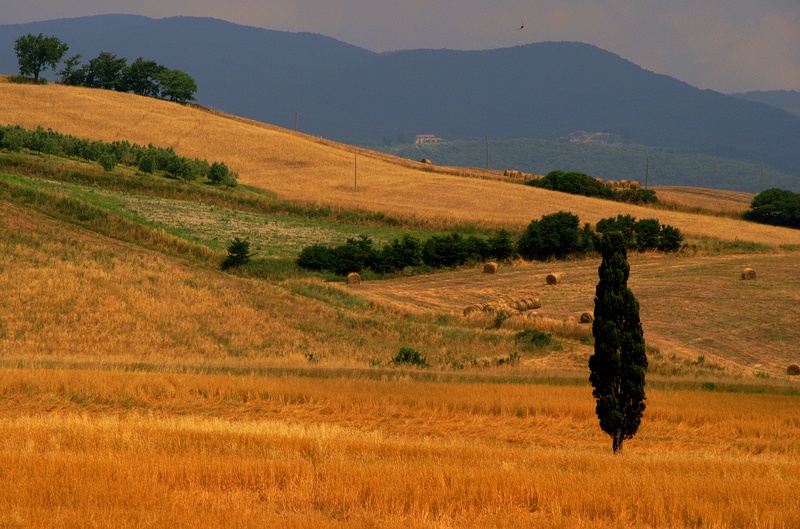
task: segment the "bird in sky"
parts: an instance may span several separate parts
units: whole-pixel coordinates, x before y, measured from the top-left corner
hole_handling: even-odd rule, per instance
[[[521,30],[524,29],[524,20],[523,22],[522,20],[521,25],[517,30]]]

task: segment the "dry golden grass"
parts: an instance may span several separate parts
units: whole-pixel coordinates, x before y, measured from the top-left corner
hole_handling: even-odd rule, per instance
[[[709,527],[791,528],[800,525],[797,503],[800,486],[800,424],[795,413],[797,397],[650,390],[644,424],[621,456],[612,456],[608,439],[597,426],[589,387],[571,387],[426,383],[402,381],[324,380],[127,373],[0,370],[2,405],[0,448],[0,525],[7,527],[394,527],[401,528],[497,527],[658,528]]]
[[[619,214],[631,214],[638,218],[658,217],[662,222],[678,227],[689,237],[711,237],[726,240],[745,240],[769,245],[800,244],[800,232],[730,219],[669,211],[660,211],[583,197],[565,195],[496,180],[453,176],[461,170],[441,170],[367,151],[358,151],[358,190],[354,191],[354,148],[259,123],[128,94],[55,85],[39,86],[0,84],[0,114],[4,122],[32,128],[40,126],[76,136],[107,140],[125,139],[137,143],[173,147],[182,155],[223,161],[240,173],[240,182],[275,191],[281,197],[369,210],[410,217],[520,227],[543,215],[567,209],[588,223]],[[496,177],[495,171],[483,176]]]
[[[350,298],[343,286],[327,285],[320,280],[297,280],[281,285],[241,278],[201,265],[75,228],[0,200],[0,315],[0,364],[11,365],[53,361],[108,366],[144,363],[172,368],[183,365],[263,366],[268,365],[308,365],[310,356],[326,365],[366,366],[389,361],[401,346],[413,343],[442,357],[450,355],[462,362],[486,354],[493,356],[508,355],[509,341],[475,329],[451,328],[438,324],[434,316],[410,321],[393,313],[373,310],[362,298]]]
[[[741,213],[748,210],[755,194],[743,192],[724,190],[678,186],[654,186],[653,189],[661,201],[668,203],[673,203],[688,208],[696,208],[701,210],[728,213]]]

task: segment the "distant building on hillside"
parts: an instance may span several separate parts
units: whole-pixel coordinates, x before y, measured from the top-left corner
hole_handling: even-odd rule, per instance
[[[435,136],[431,134],[419,134],[421,135],[416,135],[415,140],[415,145],[419,145],[427,143],[436,143],[444,141],[443,139]]]

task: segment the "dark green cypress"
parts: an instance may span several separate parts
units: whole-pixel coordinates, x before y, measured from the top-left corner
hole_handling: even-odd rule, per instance
[[[614,453],[621,452],[624,440],[633,437],[638,430],[645,407],[645,372],[648,365],[638,302],[627,285],[630,269],[627,259],[626,249],[622,233],[613,232],[603,235],[599,243],[602,256],[595,299],[593,331],[595,341],[594,354],[589,358],[590,378],[596,403],[596,411],[602,430],[611,436]]]

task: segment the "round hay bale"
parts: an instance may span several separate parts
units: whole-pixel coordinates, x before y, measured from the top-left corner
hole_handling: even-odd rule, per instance
[[[793,363],[794,364],[790,364],[787,368],[787,374],[791,376],[799,376],[800,374],[800,365]]]
[[[741,276],[743,280],[752,280],[756,279],[756,273],[754,269],[747,267],[742,270]]]
[[[561,274],[559,273],[551,273],[546,276],[546,283],[549,285],[556,285],[560,283],[561,281]]]
[[[351,284],[356,285],[360,284],[362,280],[359,274],[354,272],[347,275],[347,284]]]
[[[638,190],[641,189],[641,185],[640,182],[636,181],[631,181],[630,184],[630,189],[634,190]]]
[[[467,316],[473,313],[482,311],[482,306],[480,305],[470,305],[463,310],[463,316]]]
[[[432,161],[430,159],[424,158],[420,160],[420,164],[421,163],[428,165],[432,165]]]
[[[584,312],[580,314],[579,322],[585,324],[589,323],[592,323],[594,320],[593,314],[588,312]]]
[[[484,265],[483,272],[487,274],[493,274],[497,273],[498,269],[498,264],[495,262],[489,262]]]
[[[526,305],[526,310],[531,310],[541,308],[542,304],[539,298],[526,298],[524,301]]]

